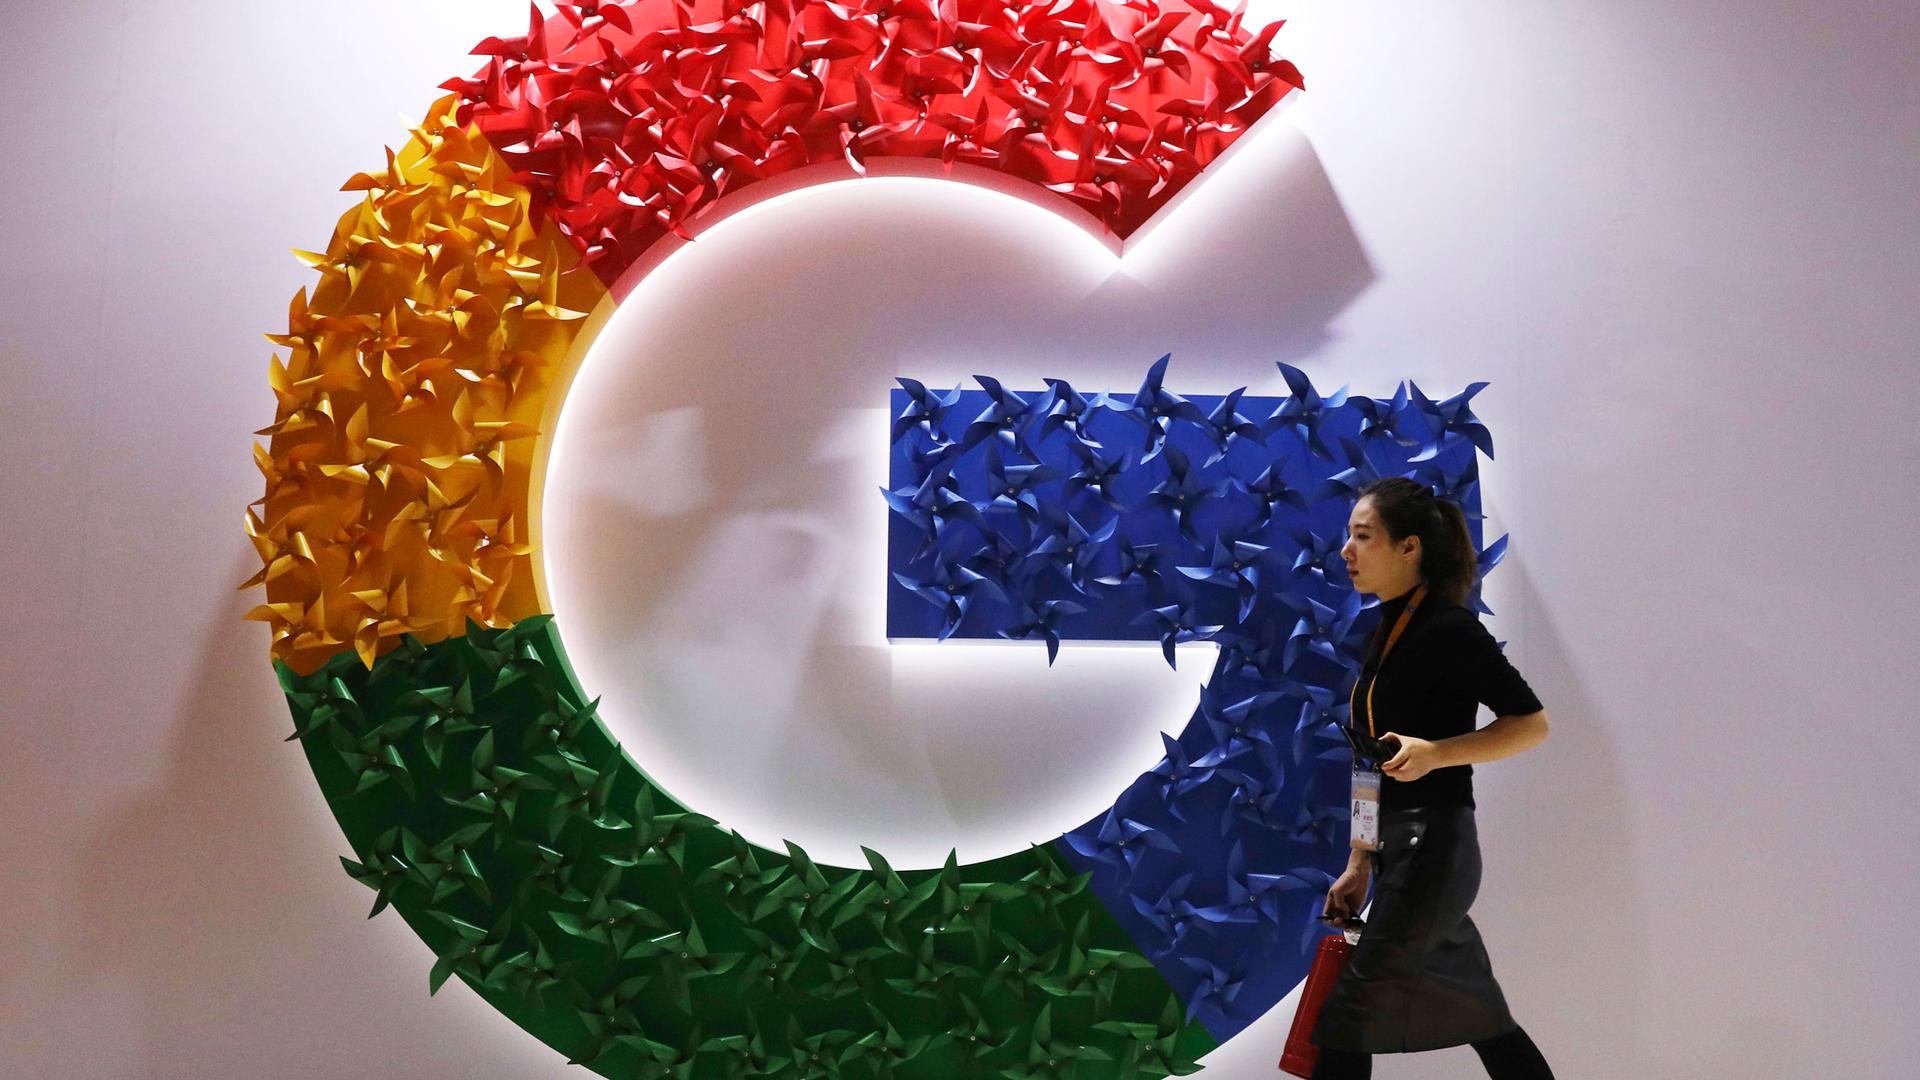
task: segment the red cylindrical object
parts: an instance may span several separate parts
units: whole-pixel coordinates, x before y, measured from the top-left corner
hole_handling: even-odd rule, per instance
[[[1310,1077],[1317,1065],[1320,1050],[1310,1039],[1320,1011],[1346,964],[1353,947],[1341,932],[1326,936],[1320,943],[1304,986],[1279,1067],[1286,1073],[1303,1078]]]

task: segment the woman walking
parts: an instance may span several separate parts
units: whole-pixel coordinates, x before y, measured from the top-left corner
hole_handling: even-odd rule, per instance
[[[1392,477],[1367,486],[1352,511],[1343,555],[1356,589],[1380,597],[1381,624],[1370,642],[1351,702],[1354,734],[1383,740],[1382,762],[1357,761],[1355,846],[1346,871],[1332,885],[1325,907],[1328,919],[1340,923],[1360,912],[1373,885],[1373,906],[1362,935],[1320,1015],[1312,1037],[1322,1050],[1314,1080],[1369,1078],[1372,1056],[1472,1044],[1493,1080],[1536,1080],[1553,1076],[1543,1056],[1510,1013],[1477,929],[1467,914],[1482,878],[1471,777],[1473,764],[1505,758],[1539,745],[1548,734],[1547,712],[1466,603],[1478,577],[1475,551],[1462,509],[1415,480]],[[1368,819],[1368,784],[1378,791],[1377,830]],[[1477,708],[1485,703],[1497,719],[1476,731]]]

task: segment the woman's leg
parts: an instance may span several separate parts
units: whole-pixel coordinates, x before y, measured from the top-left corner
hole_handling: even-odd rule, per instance
[[[1492,1080],[1553,1080],[1553,1073],[1539,1050],[1523,1029],[1516,1028],[1509,1033],[1472,1044]]]
[[[1371,1080],[1371,1055],[1322,1048],[1311,1080]]]

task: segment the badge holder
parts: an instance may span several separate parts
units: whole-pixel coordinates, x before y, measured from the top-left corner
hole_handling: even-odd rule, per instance
[[[1416,588],[1387,636],[1366,695],[1367,734],[1361,734],[1351,723],[1341,728],[1355,754],[1351,786],[1351,848],[1373,852],[1380,850],[1380,800],[1382,780],[1381,766],[1398,752],[1398,740],[1377,738],[1372,735],[1374,720],[1373,691],[1378,682],[1380,671],[1427,593],[1424,582]],[[1355,707],[1359,684],[1357,679],[1349,702],[1350,714],[1356,722],[1359,714]]]
[[[1396,751],[1394,744],[1359,733],[1350,728],[1341,728],[1354,751],[1355,759],[1351,783],[1351,846],[1357,850],[1379,851],[1380,800],[1382,777],[1378,763],[1390,759]]]
[[[1356,763],[1352,773],[1351,792],[1351,847],[1358,850],[1379,851],[1379,827],[1381,773],[1375,768]]]

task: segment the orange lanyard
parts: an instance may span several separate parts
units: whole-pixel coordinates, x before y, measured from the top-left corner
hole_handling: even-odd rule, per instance
[[[1366,707],[1370,738],[1378,738],[1374,723],[1373,692],[1388,655],[1407,627],[1415,611],[1425,596],[1427,587],[1424,583],[1416,588],[1408,604],[1396,621],[1387,639],[1374,675],[1368,684]],[[1350,694],[1350,724],[1352,720],[1359,680],[1357,680]]]

